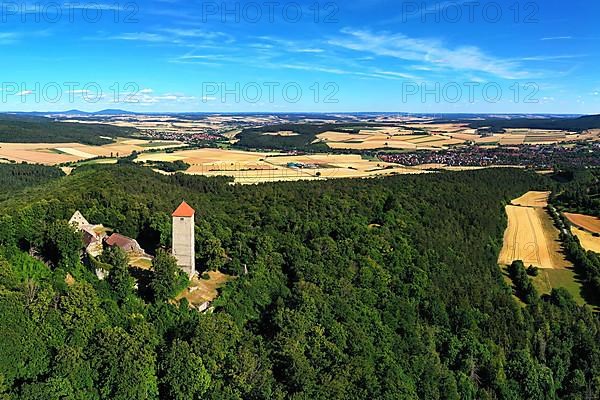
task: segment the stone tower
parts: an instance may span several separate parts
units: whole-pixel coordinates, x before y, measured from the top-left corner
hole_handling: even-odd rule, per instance
[[[173,219],[172,224],[172,252],[182,270],[188,274],[190,278],[196,273],[195,264],[195,223],[194,218],[195,214],[195,210],[184,201],[172,214]]]

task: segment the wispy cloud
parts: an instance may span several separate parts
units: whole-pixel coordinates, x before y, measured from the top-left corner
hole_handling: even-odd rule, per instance
[[[427,5],[425,2],[409,2],[401,3],[402,14],[381,21],[380,24],[385,24],[405,23],[411,20],[420,19],[425,22],[428,21],[437,21],[449,9],[453,7],[455,8],[460,7],[468,1],[466,0],[450,0]]]
[[[144,89],[137,92],[124,93],[117,99],[112,100],[116,103],[135,104],[144,106],[168,103],[188,103],[196,100],[196,96],[191,96],[181,93],[166,93],[158,95],[154,95],[152,89]]]
[[[364,78],[373,78],[387,80],[421,80],[422,78],[413,75],[400,72],[383,70],[379,69],[355,70],[309,64],[311,65],[303,64],[294,64],[285,63],[281,64],[271,64],[266,66],[273,68],[281,68],[306,71],[328,73],[326,74],[343,75],[352,75]]]
[[[252,44],[253,46],[265,49],[278,49],[286,52],[297,53],[314,53],[316,54],[325,52],[325,50],[309,43],[307,47],[306,41],[300,42],[295,41],[291,40],[286,40],[269,36],[261,36],[256,38],[266,43],[256,43]]]
[[[566,54],[568,55],[557,55],[539,56],[535,56],[523,57],[518,60],[525,61],[543,61],[541,62],[554,61],[567,60],[585,57],[585,55],[570,55]]]
[[[570,40],[574,38],[571,36],[557,36],[555,37],[546,37],[541,39],[542,41],[546,41],[563,40]]]
[[[0,32],[0,45],[6,45],[18,43],[26,39],[36,38],[49,36],[50,34],[48,30],[31,30],[23,32]]]
[[[498,58],[486,54],[476,46],[464,46],[453,48],[446,47],[440,40],[413,38],[400,33],[393,34],[388,32],[374,33],[370,31],[346,28],[341,31],[344,36],[329,40],[329,44],[351,50],[370,53],[380,56],[415,62],[420,62],[428,66],[432,66],[444,69],[481,72],[507,79],[516,79],[530,77],[531,73],[523,69],[522,64],[516,61]]]
[[[191,47],[198,47],[210,45],[217,46],[221,46],[224,44],[231,44],[236,40],[230,35],[222,32],[214,31],[209,31],[197,29],[183,29],[169,28],[150,31],[127,32],[109,36],[102,35],[91,38],[97,40],[116,40],[142,42],[158,44],[167,44]]]
[[[0,33],[0,44],[11,44],[17,42],[20,37],[20,35],[14,32],[3,32],[5,33]]]

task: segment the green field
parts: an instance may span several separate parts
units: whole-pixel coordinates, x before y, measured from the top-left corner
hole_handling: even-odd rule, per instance
[[[539,295],[550,294],[553,289],[562,288],[566,289],[578,305],[588,304],[584,299],[582,295],[582,286],[574,270],[570,269],[539,269],[539,274],[535,277],[530,277]],[[513,287],[513,283],[508,274],[507,266],[502,266],[502,271],[505,283],[511,287]],[[516,301],[523,306],[525,305],[518,297],[513,296]]]
[[[553,269],[540,269],[538,276],[533,278],[534,285],[540,294],[549,294],[553,288],[564,288],[571,294],[576,302],[580,305],[586,304],[586,303],[582,296],[582,287],[578,279],[574,270],[570,269],[557,270]]]

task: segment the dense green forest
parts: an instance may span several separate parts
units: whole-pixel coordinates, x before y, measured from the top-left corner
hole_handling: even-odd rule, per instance
[[[58,122],[44,117],[0,115],[0,142],[13,143],[65,143],[74,142],[92,145],[97,145],[110,144],[112,140],[106,138],[127,137],[131,137],[138,133],[136,129],[130,128],[123,128],[114,126],[99,124],[85,124],[62,122]]]
[[[553,178],[563,182],[562,186],[557,189],[551,197],[551,206],[550,211],[556,226],[560,228],[561,232],[560,238],[567,258],[572,262],[584,287],[585,295],[588,300],[594,304],[600,304],[600,254],[590,251],[586,251],[581,245],[579,238],[570,232],[571,222],[559,212],[572,212],[600,216],[600,169],[594,169],[568,170],[557,172]]]
[[[600,397],[600,323],[588,308],[578,307],[563,289],[542,298],[528,289],[527,278],[517,264],[514,269],[515,288],[506,285],[496,262],[506,223],[504,204],[528,190],[546,188],[553,183],[531,172],[508,169],[393,177],[382,179],[276,183],[253,186],[231,186],[227,180],[182,175],[164,176],[142,167],[124,163],[114,166],[84,166],[65,177],[18,191],[0,205],[0,399],[429,399],[584,399]],[[183,198],[196,209],[196,245],[200,266],[240,275],[222,291],[213,314],[202,314],[168,301],[177,286],[171,258],[161,249],[170,247],[170,213]],[[93,223],[102,223],[136,239],[157,256],[149,292],[136,291],[121,253],[108,253],[99,261],[111,266],[107,281],[99,281],[80,256],[82,238],[65,222],[77,208]],[[516,303],[512,293],[528,297],[525,308]]]
[[[561,210],[596,216],[600,217],[600,168],[588,169],[561,171],[557,178],[566,181],[560,191],[556,192],[552,202]]]
[[[143,164],[147,166],[161,170],[167,172],[176,172],[185,171],[189,169],[191,165],[181,160],[171,162],[167,161],[145,161]],[[134,154],[128,158],[132,161],[137,157],[137,154]]]
[[[352,133],[358,133],[359,129],[370,125],[368,124],[349,124],[329,123],[327,124],[286,124],[272,125],[256,128],[248,128],[243,130],[237,137],[240,141],[235,146],[247,149],[265,149],[294,150],[311,152],[322,151],[332,151],[325,143],[312,143],[317,139],[317,135],[329,131],[336,131]],[[281,131],[290,131],[298,134],[293,136],[281,136],[265,135],[265,133],[273,133]]]
[[[0,201],[7,199],[17,191],[31,186],[35,186],[63,176],[65,175],[59,168],[39,165],[23,164],[4,164],[0,163]]]

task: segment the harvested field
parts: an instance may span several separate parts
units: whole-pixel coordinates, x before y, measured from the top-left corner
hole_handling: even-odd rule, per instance
[[[548,206],[548,199],[551,192],[545,192],[531,191],[520,197],[510,203],[516,206],[531,207],[537,207],[544,208]]]
[[[62,147],[61,148],[57,148],[53,149],[56,150],[60,152],[82,158],[83,159],[93,158],[97,156],[96,155],[79,150],[75,148],[66,148]]]
[[[320,134],[315,142],[325,142],[330,148],[339,149],[370,150],[382,148],[398,149],[425,150],[444,148],[474,142],[478,144],[498,144],[508,146],[518,146],[526,144],[554,144],[578,140],[598,140],[600,136],[600,131],[589,131],[579,135],[573,132],[554,130],[520,129],[508,129],[503,133],[498,133],[487,136],[479,135],[477,130],[461,124],[444,124],[414,123],[397,127],[377,127],[369,129],[361,129],[359,133],[348,133],[331,131]]]
[[[317,140],[314,142],[323,142],[333,149],[345,149],[364,150],[383,149],[387,148],[392,149],[408,150],[431,149],[437,149],[466,143],[463,140],[435,133],[427,132],[425,128],[431,128],[427,125],[423,125],[423,133],[417,133],[413,130],[402,128],[404,127],[363,129],[358,134],[341,132],[330,131],[317,135]]]
[[[382,149],[387,148],[403,150],[417,150],[418,146],[414,144],[404,141],[398,140],[393,140],[381,139],[381,140],[366,142],[355,143],[353,142],[334,142],[336,143],[328,142],[327,144],[330,148],[335,149],[344,149],[363,150]]]
[[[571,231],[579,240],[582,246],[586,251],[590,251],[595,252],[600,254],[600,237],[595,236],[589,232],[579,228],[572,226]]]
[[[291,155],[276,153],[262,153],[220,149],[200,149],[198,150],[185,150],[169,154],[161,153],[149,153],[143,154],[135,161],[170,161],[183,160],[192,166],[185,173],[208,176],[229,176],[234,178],[236,183],[251,184],[263,182],[311,180],[338,178],[362,178],[395,174],[411,174],[427,172],[414,168],[407,168],[384,162],[364,159],[359,155],[340,155],[326,154],[304,155]]]
[[[526,136],[524,135],[518,135],[512,134],[508,135],[506,134],[502,134],[504,135],[499,135],[499,143],[502,145],[520,145],[524,144]]]
[[[596,233],[600,234],[600,218],[592,216],[584,215],[580,214],[564,213],[564,214],[571,223],[576,226],[591,233]]]
[[[550,269],[562,269],[570,267],[570,263],[565,258],[561,248],[558,229],[554,226],[550,217],[542,206],[544,199],[539,192],[531,192],[513,201],[517,203],[530,204],[535,204],[539,206],[526,206],[510,205],[506,207],[508,218],[508,226],[504,238],[504,245],[500,253],[498,264],[509,265],[516,260],[522,260],[526,266],[533,265],[539,268]]]
[[[140,152],[151,148],[162,149],[182,146],[181,142],[165,142],[163,141],[155,143],[153,141],[133,139],[121,140],[111,144],[100,146],[85,145],[77,143],[63,143],[59,144],[55,143],[0,143],[0,158],[19,162],[36,163],[48,165],[53,165],[70,162],[75,162],[97,157],[127,156],[136,151]]]

